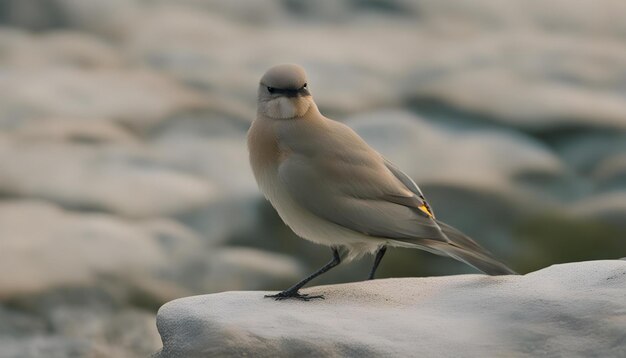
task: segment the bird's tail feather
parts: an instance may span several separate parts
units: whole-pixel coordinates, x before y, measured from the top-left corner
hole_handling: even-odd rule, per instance
[[[435,244],[442,247],[438,249],[446,254],[446,255],[463,262],[489,275],[516,275],[517,273],[492,257],[483,255],[483,254],[457,247],[451,244],[439,243]]]
[[[489,275],[517,275],[517,273],[498,261],[487,251],[470,238],[463,234],[461,232],[446,224],[438,222],[444,234],[450,242],[417,238],[413,239],[399,239],[402,243],[417,247],[436,254],[450,257],[465,263]]]

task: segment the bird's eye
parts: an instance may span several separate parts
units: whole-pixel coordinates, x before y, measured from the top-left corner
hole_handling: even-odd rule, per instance
[[[307,88],[307,84],[306,82],[303,86],[303,88]]]
[[[269,93],[274,93],[275,89],[276,88],[270,87],[268,85],[267,89]]]

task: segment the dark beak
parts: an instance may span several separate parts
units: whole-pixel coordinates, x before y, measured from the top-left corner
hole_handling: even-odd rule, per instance
[[[296,97],[300,96],[301,97],[310,96],[310,93],[307,88],[299,88],[301,89],[289,90],[280,90],[281,93],[287,97]]]

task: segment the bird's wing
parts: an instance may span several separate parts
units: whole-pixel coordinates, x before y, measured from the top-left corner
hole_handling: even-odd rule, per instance
[[[455,246],[478,253],[484,258],[491,256],[491,253],[479,245],[473,240],[455,228],[435,219],[434,214],[417,184],[406,174],[396,167],[393,163],[384,158],[386,167],[393,173],[395,177],[399,180],[412,192],[421,199],[421,204],[419,201],[417,204],[422,211],[427,211],[436,222],[446,239],[450,241]]]
[[[385,165],[390,172],[408,189],[413,193],[412,199],[413,199],[412,203],[414,207],[416,207],[427,214],[434,219],[435,217],[434,213],[417,184],[406,174],[403,172],[389,160],[385,158],[383,158]]]
[[[283,143],[288,149],[288,154],[279,167],[279,179],[295,203],[317,216],[341,226],[372,237],[387,238],[395,242],[422,249],[462,261],[490,275],[515,274],[512,270],[493,258],[491,254],[471,239],[452,227],[436,220],[420,189],[408,176],[371,148],[355,133],[338,122],[331,131],[325,131],[323,136],[312,136],[308,133],[290,133],[289,143]]]
[[[406,175],[394,167],[390,170],[383,157],[364,143],[360,137],[346,127],[334,128],[338,140],[331,143],[334,138],[325,138],[326,146],[319,152],[292,150],[288,158],[283,161],[279,168],[279,177],[281,182],[298,205],[318,216],[339,225],[370,236],[394,239],[411,238],[420,238],[448,242],[434,218],[428,205],[420,194],[419,189]],[[350,142],[350,146],[341,144]]]

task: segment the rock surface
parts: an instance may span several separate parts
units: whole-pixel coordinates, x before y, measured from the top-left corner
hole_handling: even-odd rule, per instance
[[[626,262],[619,260],[582,262],[557,265],[522,276],[493,277],[473,275],[421,278],[389,279],[338,285],[313,287],[304,291],[310,294],[324,294],[326,299],[307,302],[263,299],[264,292],[232,292],[183,298],[168,303],[159,310],[157,323],[164,347],[155,357],[253,356],[258,357],[293,356],[350,356],[357,357],[399,356],[408,357],[510,356],[521,357],[550,356],[592,356],[615,357],[626,355]]]

